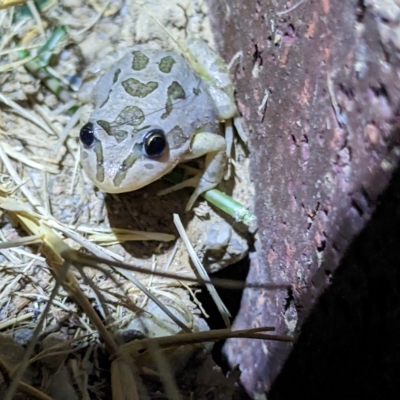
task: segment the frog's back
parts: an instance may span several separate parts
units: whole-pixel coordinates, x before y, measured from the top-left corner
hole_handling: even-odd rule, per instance
[[[140,126],[157,125],[168,131],[178,124],[187,136],[191,136],[192,132],[202,128],[206,130],[208,125],[213,129],[218,119],[209,93],[203,81],[194,71],[184,57],[177,53],[171,51],[150,49],[145,45],[139,45],[134,48],[108,71],[100,80],[96,87],[95,98],[95,111],[92,116],[91,120],[98,118],[102,119],[106,113],[110,122],[115,121],[127,105],[134,106],[144,118]]]

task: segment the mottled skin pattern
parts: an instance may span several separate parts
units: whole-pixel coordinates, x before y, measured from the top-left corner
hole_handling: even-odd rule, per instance
[[[225,141],[219,131],[219,122],[228,117],[234,117],[236,110],[233,99],[233,89],[225,66],[220,58],[202,42],[196,42],[194,53],[197,61],[189,62],[180,54],[169,51],[149,49],[146,45],[136,46],[101,77],[94,91],[95,108],[89,120],[94,136],[93,142],[88,146],[81,142],[81,162],[86,173],[96,186],[109,193],[120,193],[138,189],[158,179],[173,169],[178,163],[207,154],[205,171],[197,184],[197,188],[190,201],[187,208],[191,206],[199,194],[217,185],[222,178],[225,159]],[[154,129],[163,130],[167,144],[165,150],[158,157],[148,157],[143,149],[146,135]],[[213,77],[217,76],[220,71],[224,78],[214,82]],[[204,64],[200,59],[202,54],[207,59]]]

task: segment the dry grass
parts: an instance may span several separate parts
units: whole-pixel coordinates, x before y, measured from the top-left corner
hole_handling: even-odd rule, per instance
[[[150,399],[162,384],[166,399],[201,398],[201,393],[182,392],[175,379],[175,373],[182,371],[188,359],[197,353],[204,354],[198,360],[208,359],[209,343],[224,337],[274,338],[263,333],[273,328],[264,328],[234,333],[229,330],[229,313],[218,297],[204,269],[195,272],[190,268],[189,258],[201,269],[202,265],[192,244],[197,242],[192,221],[175,218],[182,239],[171,245],[175,239],[171,226],[166,224],[145,207],[150,200],[162,212],[169,212],[166,203],[175,201],[178,211],[182,202],[179,196],[163,200],[154,197],[159,188],[142,190],[133,201],[114,197],[105,198],[92,187],[80,169],[77,139],[80,122],[87,112],[77,92],[73,77],[87,76],[85,85],[96,75],[92,66],[100,57],[100,68],[112,62],[112,55],[132,44],[134,40],[161,40],[164,32],[153,27],[149,34],[144,28],[147,13],[141,13],[141,4],[66,0],[60,5],[51,1],[26,2],[23,6],[15,7],[15,2],[1,2],[0,81],[0,331],[5,334],[0,341],[5,343],[10,336],[21,343],[21,332],[28,332],[24,350],[16,360],[0,350],[0,391],[2,398],[11,400],[17,392],[39,399],[53,398],[60,389],[61,382],[64,392],[70,389],[81,399],[98,398],[129,399]],[[199,31],[209,35],[208,28],[201,27],[206,15],[204,3],[199,1],[185,8],[177,1],[171,3],[171,21],[160,20],[176,37]],[[209,332],[201,316],[202,308],[190,286],[200,280],[207,284],[227,325],[227,330]],[[116,221],[129,219],[134,222],[123,227],[111,220],[110,204],[126,214],[116,213]],[[99,47],[103,32],[111,36]],[[186,372],[192,379],[197,374],[188,368]],[[128,26],[136,22],[135,34]],[[16,345],[12,350],[15,355],[21,349]],[[111,381],[103,370],[111,370]],[[129,228],[137,223],[143,230]],[[117,34],[120,40],[117,46],[113,40]],[[228,385],[231,391],[235,381],[229,381]],[[199,213],[198,221],[206,219]],[[34,371],[39,364],[42,372]]]

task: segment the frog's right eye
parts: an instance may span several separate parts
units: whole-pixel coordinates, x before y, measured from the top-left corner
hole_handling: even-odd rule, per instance
[[[167,142],[166,140],[164,131],[160,129],[154,129],[149,131],[144,135],[143,142],[143,149],[147,157],[154,158],[160,156],[164,151],[167,146]]]
[[[80,140],[84,146],[85,147],[90,147],[93,143],[95,138],[94,135],[94,130],[93,125],[90,121],[82,127],[80,131]]]

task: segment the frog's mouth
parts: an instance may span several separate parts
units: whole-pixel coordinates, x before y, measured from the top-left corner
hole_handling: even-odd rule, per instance
[[[103,191],[110,193],[121,193],[133,191],[141,188],[159,179],[173,169],[179,161],[172,161],[170,157],[170,153],[168,149],[163,155],[156,159],[150,159],[144,156],[141,152],[137,151],[133,152],[122,162],[108,161],[103,162],[102,168],[104,172],[101,180],[95,179],[96,186]]]

